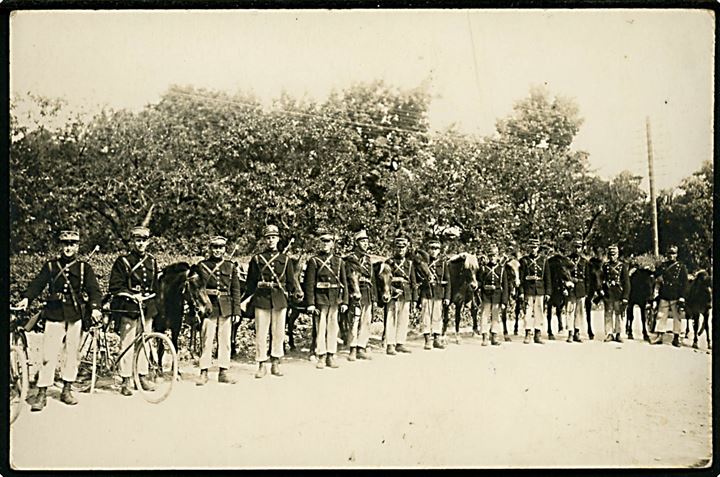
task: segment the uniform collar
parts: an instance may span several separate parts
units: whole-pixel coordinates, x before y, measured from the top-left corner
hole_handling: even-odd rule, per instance
[[[222,261],[223,261],[223,257],[217,258],[213,256],[211,256],[207,258],[207,261],[214,263],[218,263]]]
[[[63,254],[61,254],[58,260],[63,266],[68,264],[76,260],[77,258],[77,254],[72,256],[73,257],[68,257]]]

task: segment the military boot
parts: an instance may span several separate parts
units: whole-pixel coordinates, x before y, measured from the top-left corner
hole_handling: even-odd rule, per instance
[[[71,405],[75,405],[79,403],[72,393],[72,383],[65,380],[61,394],[61,401],[66,404]]]
[[[386,354],[391,355],[396,355],[395,345],[389,344],[391,345],[387,345],[386,352]]]
[[[445,348],[445,346],[440,339],[440,335],[436,333],[433,337],[433,346],[434,348],[443,349]]]
[[[568,332],[568,336],[566,342],[571,343],[573,342],[573,334],[572,332]]]
[[[120,391],[121,395],[126,396],[132,396],[133,393],[131,387],[132,386],[130,377],[123,377],[123,379]]]
[[[156,389],[154,383],[153,383],[144,375],[140,375],[139,378],[142,390],[147,391],[153,391]]]
[[[555,337],[553,333],[551,332],[549,332],[548,335],[548,339],[551,340],[555,340]]]
[[[334,355],[333,353],[328,353],[327,356],[327,366],[334,369],[339,368],[339,366],[335,360]]]
[[[538,344],[542,344],[544,343],[542,339],[541,338],[541,331],[537,329],[535,329],[534,336],[534,343]]]
[[[487,333],[482,333],[482,340],[481,345],[483,346],[487,346],[488,344],[487,337]]]
[[[502,345],[501,344],[501,343],[497,338],[497,333],[492,332],[490,336],[490,341],[491,345],[496,346]]]
[[[348,356],[348,361],[355,361],[357,358],[357,347],[352,347]]]
[[[36,412],[40,411],[45,408],[47,400],[46,393],[46,387],[39,387],[38,392],[31,406],[31,411]]]
[[[648,341],[649,343],[650,339],[650,338],[647,332],[645,331],[643,331],[643,339],[644,341]]]
[[[324,369],[326,364],[326,355],[324,354],[316,356],[318,357],[318,361],[316,365],[316,368],[319,369]]]
[[[262,360],[259,364],[258,369],[255,374],[255,378],[259,379],[264,377],[267,373],[266,363]]]
[[[632,340],[634,340],[634,338],[632,330],[629,330],[627,334],[627,339]]]
[[[358,347],[357,350],[357,358],[361,360],[371,360],[372,358],[366,351],[364,347]]]
[[[411,350],[408,348],[403,344],[397,344],[396,347],[395,346],[397,352],[404,353],[411,353]]]
[[[656,335],[650,342],[650,344],[656,345],[657,344],[662,344],[663,340],[663,334],[661,333],[656,333]]]
[[[426,350],[430,350],[432,349],[432,345],[430,335],[429,333],[425,333],[424,336],[425,341],[424,348]]]
[[[236,380],[229,375],[228,370],[224,368],[220,368],[218,376],[218,381],[219,383],[230,384],[235,384]]]
[[[271,358],[271,374],[279,377],[283,376],[283,374],[280,370],[279,366],[280,362],[280,358]]]
[[[202,386],[208,383],[208,370],[206,369],[201,369],[200,376],[197,382],[196,383],[197,386]]]
[[[573,337],[573,341],[576,342],[581,343],[582,341],[580,337],[580,334],[578,329],[575,329],[574,332]]]
[[[675,332],[674,337],[672,342],[672,346],[677,347],[681,347],[681,343],[680,341],[679,334]]]
[[[523,341],[524,344],[528,344],[532,341],[531,340],[530,330],[526,330],[525,335],[525,337]]]
[[[504,333],[503,337],[505,342],[512,342],[512,340],[509,334],[508,333]]]
[[[620,333],[616,333],[615,340],[616,342],[621,343],[623,342],[622,338]]]

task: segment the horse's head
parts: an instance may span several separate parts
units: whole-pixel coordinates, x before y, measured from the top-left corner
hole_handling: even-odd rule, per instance
[[[192,310],[196,312],[201,319],[209,316],[212,311],[212,304],[206,290],[206,284],[200,273],[197,265],[194,265],[188,270],[182,290],[183,297]]]
[[[474,291],[478,288],[477,274],[479,270],[479,263],[477,258],[474,254],[466,253],[464,255],[464,260],[462,269],[463,279],[464,283],[467,283],[470,288]]]
[[[378,293],[383,303],[388,303],[391,298],[392,269],[386,262],[378,262],[374,264],[375,273],[377,278],[376,283],[377,283]]]
[[[433,275],[429,267],[430,255],[426,252],[422,250],[417,250],[413,257],[413,262],[415,269],[420,276],[422,280],[426,281]]]

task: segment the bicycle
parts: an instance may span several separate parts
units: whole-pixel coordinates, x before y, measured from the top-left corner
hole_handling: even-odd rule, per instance
[[[133,300],[139,307],[139,314],[140,332],[128,346],[121,350],[115,359],[110,358],[111,354],[107,338],[106,324],[101,322],[93,325],[87,333],[80,348],[81,354],[77,379],[73,387],[79,391],[94,393],[98,375],[98,364],[103,373],[113,375],[117,370],[120,361],[125,354],[133,350],[133,381],[144,399],[151,403],[160,403],[168,397],[178,376],[178,363],[176,350],[168,336],[162,333],[153,332],[145,330],[145,320],[142,302],[154,297],[155,293],[144,296],[122,292],[115,295]],[[142,356],[148,363],[148,379],[155,383],[154,389],[144,389],[140,380],[139,363]]]
[[[26,311],[22,308],[10,307],[10,373],[9,378],[10,426],[16,421],[25,406],[29,388],[29,384],[28,343],[26,333],[27,327],[33,327],[28,323],[22,323],[17,314]],[[29,321],[34,323],[34,319]]]

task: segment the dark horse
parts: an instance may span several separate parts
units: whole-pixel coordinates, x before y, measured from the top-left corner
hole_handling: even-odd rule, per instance
[[[698,337],[705,331],[707,342],[707,348],[711,350],[711,331],[710,326],[711,317],[710,310],[712,303],[712,280],[708,272],[704,270],[699,270],[688,286],[688,291],[686,299],[686,311],[688,322],[692,320],[694,332],[693,348],[697,348]],[[698,327],[700,314],[703,316],[702,324]]]
[[[478,284],[477,275],[479,271],[479,264],[476,256],[472,254],[463,252],[450,258],[448,262],[450,276],[451,294],[451,304],[453,304],[455,309],[455,343],[460,344],[459,332],[462,310],[465,304],[471,303],[471,313],[473,317],[473,327],[477,328],[477,302],[478,298],[476,292],[478,288]],[[449,322],[449,312],[443,318],[443,337],[445,337]]]
[[[648,328],[653,331],[651,323],[655,281],[653,271],[642,266],[638,266],[630,275],[630,291],[627,309],[626,310],[626,331],[628,339],[633,339],[632,329],[632,325],[634,318],[634,307],[637,305],[640,309],[640,314],[642,323],[643,339],[649,342]]]
[[[589,259],[588,262],[588,286],[586,291],[585,304],[585,309],[588,333],[589,340],[593,340],[594,336],[592,329],[592,316],[591,316],[593,304],[598,304],[601,299],[600,293],[602,289],[602,260],[596,256]]]
[[[158,284],[158,292],[159,314],[153,321],[153,330],[162,333],[169,329],[171,333],[171,340],[177,352],[180,332],[184,317],[188,315],[193,321],[190,326],[196,327],[212,312],[212,305],[205,289],[205,284],[198,272],[197,266],[191,266],[184,261],[166,266],[160,273]],[[164,350],[157,350],[161,356]]]

